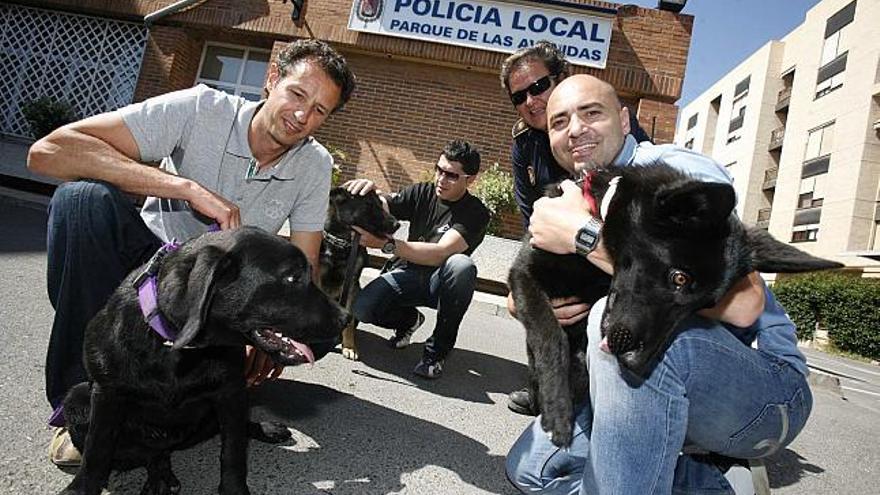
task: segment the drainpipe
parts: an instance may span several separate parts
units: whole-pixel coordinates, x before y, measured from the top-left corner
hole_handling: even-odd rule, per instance
[[[174,3],[149,14],[144,17],[144,23],[148,26],[164,17],[178,12],[203,0],[181,0]]]

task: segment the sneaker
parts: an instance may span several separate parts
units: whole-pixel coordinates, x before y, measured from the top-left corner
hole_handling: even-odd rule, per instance
[[[443,367],[444,360],[440,359],[441,360],[429,357],[423,357],[413,370],[413,373],[424,378],[432,379],[436,379],[441,376]]]
[[[507,407],[512,411],[519,414],[530,416],[538,416],[535,406],[532,402],[528,388],[525,388],[509,393]]]
[[[50,443],[49,450],[49,457],[52,463],[60,467],[79,467],[82,461],[82,458],[80,453],[73,444],[68,431],[66,427],[59,427],[54,430],[53,438]]]
[[[411,327],[404,329],[399,329],[395,331],[395,335],[389,338],[388,342],[390,347],[398,349],[402,349],[406,347],[410,344],[412,336],[415,332],[425,321],[425,316],[421,312],[417,310],[417,317],[415,322]]]

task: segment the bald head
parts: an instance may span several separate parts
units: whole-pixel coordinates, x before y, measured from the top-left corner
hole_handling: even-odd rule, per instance
[[[547,111],[548,119],[552,119],[553,115],[552,108],[554,103],[558,106],[570,101],[586,101],[593,100],[601,103],[610,109],[618,111],[622,110],[622,105],[614,88],[606,82],[593,76],[584,74],[578,74],[567,78],[561,82],[553,92],[548,100]]]
[[[612,163],[621,150],[625,136],[629,133],[629,112],[621,103],[613,87],[609,84],[595,77],[587,75],[575,75],[565,79],[554,89],[547,102],[546,113],[548,117],[548,131],[554,156],[559,164],[571,173],[581,172],[598,167],[606,167]]]

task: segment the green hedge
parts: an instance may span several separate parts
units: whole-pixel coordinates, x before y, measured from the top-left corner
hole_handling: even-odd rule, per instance
[[[45,95],[34,100],[28,101],[22,104],[21,108],[21,112],[29,126],[32,135],[36,140],[44,137],[56,129],[79,119],[72,105],[64,101],[57,101]]]
[[[490,210],[492,217],[487,232],[491,235],[497,235],[501,233],[501,213],[505,211],[512,211],[516,205],[512,175],[501,169],[496,161],[492,166],[481,172],[478,180],[471,190],[472,194],[481,199],[484,204]]]
[[[880,280],[862,278],[837,272],[818,272],[778,280],[772,289],[776,296],[798,328],[798,336],[802,339],[812,339],[817,324],[828,331],[830,342],[838,349],[874,359],[880,359]]]

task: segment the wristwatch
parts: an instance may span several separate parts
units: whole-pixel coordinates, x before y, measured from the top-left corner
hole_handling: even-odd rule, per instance
[[[381,252],[385,254],[395,254],[396,248],[396,243],[394,239],[390,239],[381,247]]]
[[[586,256],[594,250],[599,243],[602,224],[594,217],[590,217],[586,224],[579,229],[575,237],[575,246],[577,254],[582,256]]]

